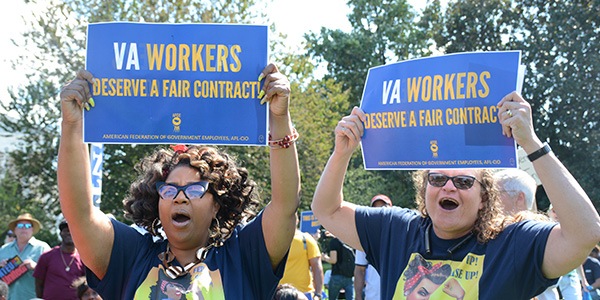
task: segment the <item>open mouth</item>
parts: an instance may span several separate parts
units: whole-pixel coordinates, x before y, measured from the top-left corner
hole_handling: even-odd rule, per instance
[[[172,220],[176,223],[182,224],[187,222],[191,219],[190,218],[187,214],[181,213],[174,213],[172,216]]]
[[[443,209],[448,210],[452,210],[456,209],[459,205],[457,201],[453,199],[447,198],[443,198],[439,203],[439,204]]]

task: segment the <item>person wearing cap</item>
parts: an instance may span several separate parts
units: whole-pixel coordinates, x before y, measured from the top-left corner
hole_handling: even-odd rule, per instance
[[[14,232],[16,236],[16,240],[11,243],[5,245],[0,248],[0,267],[6,266],[8,260],[18,256],[28,271],[10,284],[9,299],[30,299],[36,297],[35,288],[35,282],[32,275],[38,260],[42,253],[50,249],[48,244],[35,238],[34,235],[38,233],[42,226],[38,220],[28,213],[24,213],[8,223],[8,228]]]
[[[62,300],[78,300],[77,291],[72,287],[72,283],[79,278],[85,275],[85,268],[76,249],[70,233],[69,227],[66,221],[62,221],[59,225],[61,240],[61,244],[42,254],[39,259],[33,275],[35,279],[37,297],[47,300],[59,299]]]
[[[366,253],[356,249],[355,258],[354,280],[355,300],[376,300],[380,299],[380,277],[377,271],[368,261],[366,257]],[[370,204],[371,207],[389,207],[393,206],[391,199],[387,195],[380,194],[373,197]]]

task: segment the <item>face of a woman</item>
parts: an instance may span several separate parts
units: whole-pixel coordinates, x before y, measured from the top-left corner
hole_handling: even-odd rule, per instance
[[[434,283],[430,280],[426,278],[423,278],[419,283],[407,297],[406,299],[409,300],[414,300],[429,299],[431,294],[437,289],[440,285]]]
[[[461,237],[471,231],[478,217],[478,211],[483,208],[481,193],[482,186],[479,182],[475,181],[472,187],[468,189],[457,189],[451,180],[448,180],[443,187],[435,187],[428,183],[426,188],[425,199],[426,210],[432,220],[434,230],[437,236],[444,239],[452,239]],[[437,173],[449,176],[467,175],[472,176],[480,181],[480,173],[476,170],[432,170],[428,173]]]
[[[213,199],[213,195],[207,192],[200,198],[195,198],[187,199],[183,191],[180,191],[174,199],[170,200],[159,198],[159,217],[170,244],[175,247],[185,249],[195,249],[200,245],[204,245],[208,236],[208,230],[211,223],[218,210],[219,206]],[[201,180],[199,171],[194,168],[186,166],[180,166],[171,171],[165,182],[179,186],[184,186]]]
[[[181,298],[182,294],[176,286],[172,284],[168,284],[165,289],[165,295],[171,299],[177,300]]]

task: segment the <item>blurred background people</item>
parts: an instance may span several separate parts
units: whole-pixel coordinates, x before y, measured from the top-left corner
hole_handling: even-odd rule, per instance
[[[3,245],[13,242],[16,238],[16,236],[12,230],[7,230],[4,241],[4,243]]]
[[[600,248],[597,244],[591,251],[589,256],[586,260],[583,265],[585,276],[588,284],[586,288],[590,293],[592,300],[600,300],[600,294],[598,289],[600,288],[600,262],[598,259]]]
[[[321,261],[321,253],[317,242],[312,235],[303,232],[298,229],[299,219],[298,214],[296,214],[296,230],[290,247],[283,277],[280,281],[280,284],[289,284],[305,294],[308,299],[321,299],[323,288],[323,269]]]
[[[0,280],[0,300],[7,300],[8,298],[8,294],[9,288],[7,284],[3,281]]]
[[[345,298],[342,299],[354,300],[354,290],[353,279],[355,255],[353,249],[339,240],[335,235],[330,241],[329,246],[329,254],[322,253],[322,260],[332,265],[331,272],[331,276],[328,283],[328,295],[330,300],[338,299],[341,290],[343,289]]]
[[[582,291],[582,286],[588,286],[587,281],[583,273],[583,268],[580,264],[580,266],[564,275],[559,278],[558,283],[559,294],[560,294],[562,300],[579,300],[583,298]],[[551,220],[555,222],[559,222],[559,219],[551,203],[548,209],[548,215]]]
[[[535,194],[537,188],[537,184],[534,178],[525,171],[516,168],[514,169],[505,169],[494,173],[494,179],[500,192],[500,198],[505,214],[509,215],[513,215],[518,212],[527,210],[534,211]]]
[[[504,214],[517,217],[526,218],[539,217],[546,221],[551,220],[542,214],[535,215],[535,195],[537,187],[535,180],[526,172],[519,169],[505,169],[497,172],[493,175],[495,183],[499,191],[499,197],[501,201]],[[560,299],[556,284],[549,287],[542,293],[538,295],[535,299],[540,300],[556,300]],[[528,215],[528,212],[533,213]]]
[[[42,254],[39,259],[33,274],[35,280],[37,297],[47,300],[66,300],[70,299],[74,300],[78,299],[76,291],[71,284],[78,278],[85,275],[85,268],[81,260],[73,242],[67,222],[63,221],[59,225],[61,240],[61,244]]]
[[[378,300],[381,298],[380,293],[380,277],[376,269],[370,264],[366,258],[366,253],[356,249],[355,256],[354,283],[354,296],[356,300]],[[371,200],[370,207],[392,207],[392,201],[388,196],[381,194],[374,196]]]
[[[36,239],[34,235],[38,233],[41,227],[40,222],[27,212],[19,216],[15,219],[9,222],[8,229],[14,232],[16,236],[15,241],[5,245],[0,248],[0,267],[4,267],[9,259],[17,256],[22,260],[23,264],[28,270],[25,274],[21,276],[10,285],[9,296],[8,298],[12,300],[30,299],[36,297],[35,288],[35,281],[32,275],[38,260],[42,253],[50,249],[49,245],[45,242]]]

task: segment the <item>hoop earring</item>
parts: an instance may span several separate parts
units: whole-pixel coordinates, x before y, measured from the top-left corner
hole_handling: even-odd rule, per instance
[[[216,233],[213,244],[216,247],[220,247],[223,245],[224,239],[221,229],[220,223],[217,217],[213,218],[216,222]]]
[[[157,217],[152,221],[149,232],[154,236],[160,237],[161,235],[159,231],[158,231],[160,228],[161,226],[162,228],[160,219]]]
[[[220,223],[218,219],[218,218],[215,217],[214,220],[216,221],[217,231],[218,232],[220,233],[220,227],[221,229],[220,224]]]

